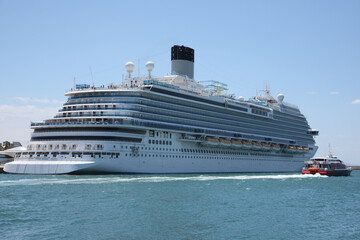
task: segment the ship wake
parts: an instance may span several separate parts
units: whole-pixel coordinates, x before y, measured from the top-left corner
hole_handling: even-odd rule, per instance
[[[138,182],[139,183],[154,183],[182,181],[208,181],[231,180],[245,181],[250,180],[267,180],[272,179],[276,180],[297,179],[326,178],[328,176],[323,176],[319,174],[312,175],[292,174],[277,174],[262,175],[256,174],[258,175],[209,175],[169,176],[119,176],[109,175],[101,177],[75,176],[58,176],[54,177],[50,176],[38,178],[33,178],[14,180],[6,180],[0,181],[0,187],[18,185],[47,185],[51,184],[55,185],[60,184],[101,184],[124,183]]]

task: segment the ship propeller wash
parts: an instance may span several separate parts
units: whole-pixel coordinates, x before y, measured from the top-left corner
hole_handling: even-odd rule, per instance
[[[31,123],[32,135],[26,150],[17,152],[14,161],[6,164],[4,170],[9,173],[28,174],[104,173],[217,173],[240,172],[296,172],[301,171],[304,161],[313,157],[317,149],[314,138],[318,131],[310,128],[308,122],[296,106],[284,102],[284,95],[279,94],[275,100],[267,87],[263,96],[247,100],[224,93],[227,85],[214,81],[205,86],[194,80],[194,50],[188,47],[175,45],[171,50],[171,74],[160,78],[153,77],[151,73],[155,66],[153,62],[145,63],[149,75],[133,77],[134,63],[129,62],[125,65],[128,75],[121,84],[112,84],[108,86],[97,87],[86,84],[79,84],[65,94],[68,99],[59,110],[56,116],[39,123]]]

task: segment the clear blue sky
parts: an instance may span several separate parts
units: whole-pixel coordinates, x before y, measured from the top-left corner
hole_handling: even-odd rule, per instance
[[[149,60],[155,61],[154,75],[161,76],[170,73],[170,49],[175,43],[195,48],[195,77],[197,81],[213,79],[227,83],[231,93],[248,98],[254,95],[268,83],[274,95],[285,93],[285,101],[298,105],[312,127],[320,130],[320,136],[316,139],[320,148],[317,154],[322,155],[328,153],[328,144],[332,145],[333,152],[349,163],[360,164],[360,1],[303,1],[193,1],[79,1],[38,1],[0,0],[0,137],[0,141],[7,140],[19,141],[26,144],[30,136],[29,123],[53,116],[65,99],[64,92],[72,87],[75,76],[78,83],[92,83],[88,66],[91,66],[96,85],[120,82],[125,71],[124,64],[128,61],[134,61],[137,67],[140,59],[140,73],[145,73],[144,63]]]

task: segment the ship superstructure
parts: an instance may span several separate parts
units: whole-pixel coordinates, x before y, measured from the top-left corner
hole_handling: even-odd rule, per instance
[[[40,123],[32,123],[31,126],[34,131],[26,151],[18,152],[14,162],[6,164],[4,170],[10,173],[37,174],[60,174],[76,172],[100,173],[209,173],[232,172],[282,172],[301,171],[304,161],[312,157],[317,149],[314,138],[318,131],[310,128],[306,120],[297,107],[283,102],[284,96],[280,93],[276,99],[272,97],[269,88],[265,90],[264,96],[246,100],[222,93],[226,86],[215,81],[206,86],[194,81],[194,49],[182,46],[173,46],[171,55],[172,65],[172,74],[158,79],[150,75],[155,65],[149,61],[146,66],[150,74],[146,77],[131,77],[134,65],[131,61],[125,65],[128,75],[122,84],[96,87],[81,83],[65,94],[68,98],[55,117]]]

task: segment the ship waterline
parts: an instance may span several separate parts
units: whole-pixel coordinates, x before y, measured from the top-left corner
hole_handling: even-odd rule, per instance
[[[284,172],[301,171],[304,161],[313,157],[317,149],[314,138],[318,131],[310,128],[305,118],[296,106],[283,102],[284,96],[280,94],[277,100],[272,97],[269,90],[265,89],[265,96],[257,97],[247,101],[221,92],[226,88],[221,83],[213,82],[207,86],[193,81],[194,50],[183,46],[173,46],[172,51],[172,60],[173,74],[162,78],[153,78],[150,73],[155,64],[150,62],[146,65],[149,71],[149,77],[132,77],[133,63],[127,63],[126,68],[129,75],[122,84],[96,88],[85,84],[80,84],[65,94],[68,98],[56,116],[41,123],[32,123],[33,133],[26,150],[17,153],[13,162],[6,164],[4,170],[9,173],[32,174],[99,173],[215,173],[238,172]]]

